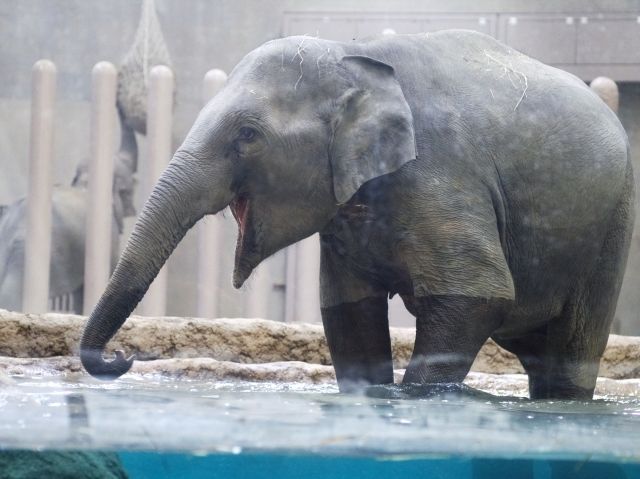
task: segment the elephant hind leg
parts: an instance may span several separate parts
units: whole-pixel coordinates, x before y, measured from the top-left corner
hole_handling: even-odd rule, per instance
[[[629,169],[627,186],[617,207],[611,216],[608,230],[599,255],[591,272],[575,290],[567,303],[559,320],[550,323],[548,331],[552,362],[549,366],[549,374],[554,381],[549,383],[550,395],[591,399],[596,383],[601,357],[604,352],[613,320],[625,270],[633,225],[633,180]]]
[[[72,311],[76,314],[83,314],[84,287],[83,285],[71,293],[72,301]]]
[[[403,379],[403,383],[420,384],[449,383],[459,383],[464,380],[479,350],[495,329],[499,327],[503,319],[504,300],[491,300],[458,296],[431,296],[417,299],[416,309],[418,314],[416,320],[416,338],[413,354]]]
[[[600,360],[608,338],[608,329],[614,314],[604,314],[596,308],[591,307],[586,299],[580,298],[579,304],[571,302],[561,316],[551,320],[543,333],[533,333],[527,336],[506,342],[497,342],[518,356],[529,377],[529,394],[531,399],[567,399],[588,400],[592,398],[596,383]]]
[[[529,377],[530,395],[531,399],[591,399],[595,388],[601,358],[607,343],[625,268],[632,225],[630,217],[633,213],[629,197],[625,196],[612,216],[609,230],[597,259],[589,274],[578,280],[560,315],[550,320],[546,326],[525,336],[507,341],[494,338],[498,343],[518,356]]]
[[[546,326],[517,338],[504,339],[493,337],[498,344],[516,355],[524,367],[529,379],[529,395],[531,399],[591,399],[595,388],[600,360],[608,339],[608,333],[613,317],[616,296],[604,298],[601,291],[591,293],[586,289],[575,295],[567,305],[561,315],[549,321]]]
[[[0,309],[4,309],[12,311],[22,311],[23,287],[23,275],[21,271],[6,275],[0,286]]]
[[[4,260],[4,270],[0,272],[0,308],[12,311],[22,311],[23,293],[24,265],[24,248],[14,246],[10,250],[7,258],[0,258],[0,261]]]
[[[581,348],[575,343],[569,345],[566,341],[563,348],[561,338],[566,338],[566,335],[556,330],[552,335],[556,335],[553,342],[550,341],[549,327],[544,327],[528,334],[515,338],[505,339],[493,337],[497,344],[516,355],[520,361],[528,376],[529,390],[529,398],[534,399],[591,399],[598,370],[593,371],[593,362],[585,360],[579,352]],[[564,321],[562,318],[554,318],[552,322]]]

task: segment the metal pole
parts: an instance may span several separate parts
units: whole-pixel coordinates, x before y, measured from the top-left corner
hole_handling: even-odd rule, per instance
[[[296,302],[296,289],[297,285],[296,278],[297,267],[296,263],[297,255],[297,245],[294,244],[286,248],[286,262],[285,285],[285,313],[284,322],[293,322],[297,321]]]
[[[148,174],[145,184],[145,197],[149,197],[153,187],[168,164],[171,154],[173,90],[174,86],[174,79],[172,71],[164,65],[157,65],[150,70],[147,115]],[[141,314],[149,316],[164,316],[166,311],[167,274],[165,264],[151,285],[142,302],[140,308]]]
[[[32,72],[32,94],[29,173],[29,181],[27,201],[27,225],[25,247],[25,265],[23,289],[23,312],[44,313],[48,308],[51,243],[51,214],[53,143],[54,130],[53,123],[56,82],[56,67],[50,60],[40,60],[34,64]]]
[[[113,213],[112,209],[113,199],[114,142],[115,138],[117,70],[110,62],[98,62],[92,70],[91,152],[89,163],[89,173],[87,193],[86,236],[85,256],[83,312],[86,316],[90,313],[106,287],[110,275],[111,257],[111,233]]]
[[[271,274],[271,267],[270,260],[266,260],[255,269],[248,283],[246,300],[245,305],[245,316],[251,318],[259,318],[268,319],[269,315],[269,302],[270,296],[273,286]]]
[[[226,220],[221,214],[207,216],[200,221],[197,227],[198,243],[198,280],[197,303],[197,316],[205,318],[216,318],[219,314],[219,284],[221,265],[221,254],[223,243],[223,233]],[[213,69],[206,73],[203,83],[203,100],[205,104],[221,90],[226,82],[227,76],[223,70]]]
[[[321,321],[320,312],[319,287],[320,253],[320,245],[319,236],[316,234],[299,242],[296,246],[296,276],[295,299],[295,314],[294,321],[303,322],[317,322]]]

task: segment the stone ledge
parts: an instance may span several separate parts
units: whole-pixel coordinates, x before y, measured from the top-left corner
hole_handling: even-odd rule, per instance
[[[184,378],[189,379],[220,381],[226,380],[237,381],[295,382],[318,384],[335,382],[335,375],[331,366],[292,361],[284,361],[255,364],[245,364],[206,358],[178,358],[134,362],[130,374],[142,376],[155,375],[176,379]],[[90,377],[83,369],[79,359],[75,355],[43,358],[22,358],[0,357],[0,382],[11,382],[11,377],[58,377],[69,382]]]
[[[330,365],[331,361],[321,325],[300,323],[285,323],[259,319],[233,318],[209,319],[164,317],[156,318],[134,316],[130,317],[109,345],[109,351],[122,348],[128,354],[135,354],[139,360],[194,358],[208,358],[236,363],[270,363],[286,361]],[[64,356],[76,356],[80,337],[86,318],[74,315],[52,314],[37,315],[17,313],[0,310],[0,355],[21,358]],[[617,336],[611,335],[601,364],[600,376],[619,379],[640,377],[640,337]],[[488,341],[479,354],[471,370],[478,372],[510,374],[522,373],[523,369],[515,357],[492,342]],[[409,328],[390,328],[396,369],[406,367],[412,351],[415,332]]]

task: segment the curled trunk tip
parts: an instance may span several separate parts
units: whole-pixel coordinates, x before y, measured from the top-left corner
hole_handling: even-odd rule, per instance
[[[116,379],[129,371],[133,363],[135,356],[127,358],[124,352],[120,350],[115,352],[115,359],[111,361],[105,361],[102,354],[102,350],[98,349],[89,349],[81,348],[81,361],[84,368],[95,378],[103,380],[111,380]]]

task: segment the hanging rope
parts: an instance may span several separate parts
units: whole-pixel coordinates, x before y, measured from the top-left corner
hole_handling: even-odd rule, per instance
[[[154,0],[143,0],[140,20],[132,46],[126,54],[119,69],[117,99],[118,105],[125,124],[141,134],[146,134],[146,107],[149,72],[152,67],[158,65],[165,65],[171,67],[171,61],[158,18],[156,12]]]

